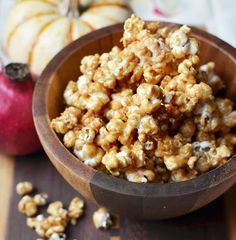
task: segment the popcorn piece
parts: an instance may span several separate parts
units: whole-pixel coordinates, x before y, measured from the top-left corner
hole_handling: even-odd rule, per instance
[[[184,169],[179,169],[172,171],[171,176],[171,180],[175,182],[187,181],[188,180],[195,178],[197,175],[197,171],[188,171]]]
[[[111,89],[115,87],[116,83],[116,79],[114,74],[112,73],[108,67],[104,68],[106,67],[101,68],[100,66],[96,72],[94,78],[95,81],[100,83],[104,85],[103,86]]]
[[[90,93],[90,98],[88,98],[86,104],[86,108],[91,111],[96,111],[94,112],[100,111],[100,110],[103,106],[109,102],[109,97],[106,93],[102,92],[95,92],[91,94]]]
[[[106,112],[104,113],[106,118],[109,120],[114,119],[112,118],[116,119],[119,119],[125,122],[127,121],[127,117],[122,110],[119,109],[119,110],[108,109],[104,111]]]
[[[217,144],[220,145],[226,145],[232,152],[234,149],[235,144],[236,146],[236,134],[228,134],[226,135],[224,137],[224,135],[218,139],[217,140]]]
[[[83,96],[89,94],[90,90],[90,88],[89,90],[91,83],[92,85],[92,81],[88,79],[85,75],[81,75],[78,79],[76,83],[76,87],[78,92],[78,95]],[[68,85],[69,87],[70,82]]]
[[[94,224],[97,229],[107,229],[111,227],[113,223],[111,218],[111,214],[104,208],[99,208],[98,210],[93,213],[93,220]]]
[[[100,148],[95,145],[96,144],[90,143],[92,144],[87,144],[81,145],[81,143],[80,141],[76,142],[74,152],[75,155],[82,161],[87,165],[94,167],[96,167],[102,160],[103,154],[104,156],[104,151]],[[78,143],[78,146],[77,144]]]
[[[102,160],[102,162],[105,166],[111,173],[111,174],[115,176],[119,176],[120,174],[119,168],[120,169],[121,169],[131,165],[132,163],[132,158],[130,150],[129,151],[128,147],[122,147],[120,150],[120,152],[117,152],[117,148],[115,147],[113,147],[105,154]]]
[[[134,96],[134,103],[139,106],[140,106],[141,110],[142,111],[149,114],[157,110],[161,103],[162,94],[162,90],[156,85],[149,84],[147,83],[142,83],[137,89],[137,94],[138,95]]]
[[[191,156],[193,157],[190,157],[187,163],[188,167],[191,169],[193,169],[195,164],[198,159],[196,156]]]
[[[137,40],[137,36],[140,31],[144,29],[144,22],[139,19],[139,18],[132,14],[131,16],[132,17],[127,20],[126,21],[124,27],[124,32],[122,40],[124,47],[126,47],[131,43]]]
[[[46,235],[45,233],[46,237],[52,238],[50,237],[54,235],[52,234],[58,234],[59,232],[59,234],[64,232],[65,231],[65,227],[62,225],[52,225],[48,230],[47,228]],[[37,233],[37,230],[36,231]]]
[[[163,139],[159,139],[157,144],[158,144],[157,148],[155,153],[156,157],[161,157],[173,155],[178,155],[179,150],[183,145],[185,143],[185,139],[179,134],[178,134],[173,137],[167,136],[166,135]]]
[[[118,134],[122,132],[124,126],[124,122],[122,120],[118,119],[112,119],[107,123],[106,127],[109,132],[114,134]]]
[[[73,128],[77,125],[78,121],[82,114],[80,110],[74,107],[68,107],[61,115],[61,116],[56,118],[52,120],[51,125],[52,128],[58,133],[65,134],[69,130]]]
[[[96,132],[90,127],[84,127],[78,132],[77,137],[78,135],[77,142],[78,140],[77,145],[78,143],[79,141],[81,145],[88,143],[93,143],[93,142],[95,138]]]
[[[133,138],[133,134],[138,126],[139,118],[140,120],[140,115],[133,114],[128,117],[127,121],[124,125],[123,131],[119,134],[118,140],[124,145],[131,143],[131,142]]]
[[[52,238],[52,236],[59,236],[63,238],[63,234],[65,230],[66,224],[67,226],[67,221],[64,219],[60,217],[52,216],[44,217],[43,215],[39,215],[35,218],[27,218],[27,224],[30,228],[34,228],[37,234],[41,237]]]
[[[104,127],[100,128],[99,133],[96,140],[96,143],[104,149],[112,143],[116,141],[119,137],[119,136],[123,131],[124,126],[124,122],[120,119],[112,119],[107,123],[106,127]]]
[[[141,142],[146,140],[146,135],[153,135],[157,133],[159,129],[158,124],[157,126],[157,121],[151,116],[148,115],[140,119],[140,121],[138,125],[138,134],[139,134],[138,138]]]
[[[42,222],[45,218],[43,214],[39,214],[41,215],[38,215],[34,218],[28,217],[26,222],[27,226],[31,228],[35,228],[39,222]]]
[[[31,182],[26,181],[24,182],[19,182],[16,186],[16,190],[17,194],[22,195],[26,195],[24,194],[31,193],[33,190],[33,186]]]
[[[79,131],[79,128],[75,128],[72,130],[70,130],[66,133],[65,134],[63,138],[63,142],[66,147],[69,148],[73,148],[75,145],[76,140],[79,134],[78,135]]]
[[[153,171],[144,169],[139,169],[135,170],[127,170],[125,173],[127,180],[131,182],[141,183],[145,183],[153,181],[155,179],[155,175]]]
[[[198,44],[196,40],[188,37],[191,31],[191,29],[185,25],[175,31],[171,34],[170,35],[167,40],[174,56],[177,58],[182,58],[189,54],[193,55],[197,54],[198,50]]]
[[[87,111],[86,115],[85,113],[81,119],[81,124],[83,124],[83,125],[91,128],[97,133],[102,126],[104,126],[104,121],[99,117],[92,115],[95,113]]]
[[[37,194],[33,197],[34,201],[37,205],[38,206],[43,206],[47,204],[48,195],[45,193],[39,193],[41,194]]]
[[[212,168],[220,165],[224,163],[229,156],[231,156],[232,152],[227,146],[223,145],[216,147],[215,143],[213,142],[204,141],[202,142],[194,142],[193,145],[193,151],[194,155],[198,157],[198,159],[196,163],[196,168],[200,173],[205,172]]]
[[[135,161],[134,161],[137,168],[139,168],[145,166],[146,163],[145,158],[145,153],[143,148],[143,144],[139,141],[136,141],[132,147],[131,149],[133,157]]]
[[[179,149],[179,153],[176,155],[164,156],[164,162],[168,170],[170,170],[170,171],[178,169],[182,167],[187,163],[189,158],[191,157],[192,153],[192,146],[191,144],[187,144],[185,145]]]
[[[203,83],[196,84],[193,76],[187,76],[184,74],[179,74],[181,75],[176,76],[170,80],[169,80],[167,84],[166,85],[163,81],[161,85],[163,89],[164,96],[168,99],[170,99],[166,104],[167,111],[173,111],[173,108],[177,110],[181,113],[189,112],[193,111],[194,108],[199,101],[210,99],[212,96],[212,90],[207,84]],[[188,79],[186,82],[186,78]]]
[[[223,121],[225,126],[231,128],[235,127],[236,125],[236,111],[232,111],[232,112],[224,116],[224,117]]]
[[[131,98],[133,94],[133,91],[130,89],[127,89],[123,90],[121,92],[117,93],[111,95],[112,100],[111,103],[111,108],[114,110],[118,110],[124,107],[128,107],[130,104],[132,99]]]
[[[213,62],[209,62],[209,63],[202,65],[199,68],[198,74],[198,78],[202,81],[206,83],[212,88],[214,93],[216,93],[223,88],[224,88],[224,84],[223,82],[218,75],[216,75],[214,71],[215,65]]]
[[[66,104],[70,106],[71,105],[75,107],[82,108],[80,109],[84,109],[84,105],[81,105],[80,98],[80,94],[79,94],[76,82],[72,81],[69,81],[69,82],[64,92],[63,97],[64,95],[64,99],[66,103]]]
[[[101,129],[100,127],[99,133],[96,138],[96,144],[102,147],[106,152],[107,148],[109,148],[111,143],[113,143],[118,139],[119,135],[115,133],[111,133],[105,128],[107,127],[102,127]]]
[[[86,56],[82,59],[81,64],[81,65],[80,69],[83,74],[90,80],[92,80],[94,75],[95,70],[98,68],[99,64],[99,60],[100,56],[97,54],[94,55]]]
[[[190,75],[195,75],[195,70],[193,66],[193,64],[189,59],[185,59],[184,61],[180,63],[178,67],[178,72],[181,74],[188,75],[192,76]]]
[[[181,125],[179,131],[183,136],[183,137],[188,138],[192,138],[192,137],[194,134],[196,130],[196,127],[194,121],[191,119],[186,119]]]
[[[198,125],[199,130],[206,132],[217,132],[222,126],[222,120],[220,116],[220,114],[217,108],[217,107],[213,101],[206,101],[206,102],[199,104],[198,105],[195,110],[195,114],[198,115],[194,120]]]
[[[95,71],[94,76],[94,81],[99,83],[105,87],[111,89],[115,87],[116,83],[116,78],[114,72],[111,71],[109,65],[110,62],[114,61],[114,60],[118,55],[120,51],[121,50],[117,47],[113,47],[110,53],[105,53],[100,56],[100,67]]]
[[[84,203],[85,202],[78,197],[74,197],[76,198],[73,198],[69,206],[68,211],[68,217],[70,218],[70,222],[74,225],[77,223],[77,219],[83,214]]]
[[[37,205],[32,197],[31,197],[27,195],[26,195],[19,201],[18,206],[19,213],[20,212],[24,214],[29,217],[34,215],[36,214],[38,210]]]
[[[61,201],[57,201],[50,203],[47,209],[47,213],[51,215],[51,216],[60,217],[64,219],[68,218],[67,217],[68,211],[63,208],[63,205]]]
[[[233,102],[230,100],[226,98],[224,99],[220,98],[216,98],[216,103],[219,110],[222,115],[226,115],[230,114],[233,110]]]

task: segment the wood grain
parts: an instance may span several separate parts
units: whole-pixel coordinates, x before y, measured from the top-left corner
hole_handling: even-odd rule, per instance
[[[230,240],[236,240],[236,185],[234,185],[231,189],[231,191],[226,192],[226,194],[224,196],[225,209],[225,213],[229,230],[229,232]]]
[[[63,92],[69,80],[76,80],[80,74],[79,65],[83,57],[91,54],[107,52],[114,46],[121,46],[120,40],[123,32],[123,24],[118,24],[92,32],[82,37],[68,46],[53,59],[44,71],[35,88],[33,106],[33,113],[36,128],[43,146],[49,157],[58,170],[70,184],[87,198],[92,200],[98,204],[106,207],[113,212],[142,219],[163,219],[180,216],[191,212],[204,206],[221,195],[236,182],[236,155],[234,156],[222,166],[189,181],[176,183],[156,184],[135,184],[122,179],[106,175],[91,168],[81,162],[70,152],[64,147],[61,141],[61,136],[57,136],[50,126],[50,119],[59,116],[63,108]],[[200,55],[201,63],[212,61],[216,62],[216,72],[221,76],[225,83],[225,95],[230,98],[236,103],[236,77],[235,73],[236,61],[236,50],[221,40],[212,35],[198,29],[192,27],[192,35],[200,42]],[[179,25],[168,23],[162,23],[162,25],[168,25],[175,30]]]
[[[10,157],[2,155],[0,155],[0,204],[1,208],[0,221],[0,234],[2,234],[3,238],[5,237],[8,218],[8,214],[10,207],[11,190],[13,185],[14,163],[14,159]]]
[[[81,195],[71,188],[58,173],[44,153],[39,153],[23,157],[17,157],[15,165],[14,185],[21,181],[27,180],[32,182],[36,188],[36,192],[47,192],[49,196],[49,201],[61,200],[67,207],[73,197]],[[96,230],[92,222],[92,213],[96,210],[96,206],[88,201],[86,201],[85,212],[84,216],[82,217],[77,226],[70,226],[67,230],[68,239],[87,240],[96,240],[94,239],[108,240],[110,236],[109,232],[99,231]],[[14,186],[11,191],[12,195],[10,212],[8,224],[8,232],[6,240],[29,240],[37,238],[37,234],[26,226],[26,217],[17,211],[17,204],[20,198],[15,192]],[[45,212],[45,208],[42,208],[42,212]]]
[[[225,219],[224,210],[224,198],[220,198],[204,208],[186,216],[170,220],[160,221],[146,221],[134,220],[123,217],[115,218],[118,222],[113,228],[107,231],[96,230],[92,222],[92,214],[98,207],[92,203],[86,200],[85,213],[76,226],[68,226],[67,233],[68,240],[76,239],[79,240],[190,240],[234,240],[236,236],[228,231],[228,226],[230,226],[229,220]],[[37,238],[35,232],[27,227],[25,223],[25,216],[17,211],[17,204],[20,198],[15,192],[14,185],[20,181],[25,180],[31,181],[36,186],[36,192],[46,191],[49,195],[49,201],[61,200],[67,206],[74,196],[81,196],[61,177],[43,152],[40,153],[17,158],[15,162],[15,172],[13,182],[13,187],[7,189],[7,194],[12,193],[10,205],[10,209],[7,227],[7,237],[5,240],[32,240]],[[236,186],[226,193],[225,197],[231,197],[236,195]],[[232,202],[225,202],[227,207],[235,210],[235,204]],[[230,220],[235,223],[236,215],[232,214]],[[45,213],[45,207],[41,209]],[[0,239],[3,239],[0,232]]]

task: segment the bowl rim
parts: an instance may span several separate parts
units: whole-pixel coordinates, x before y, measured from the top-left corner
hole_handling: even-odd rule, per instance
[[[181,182],[157,183],[146,183],[146,184],[130,182],[127,180],[115,177],[98,171],[93,168],[86,165],[77,159],[62,143],[55,132],[51,129],[48,108],[47,99],[49,87],[51,80],[60,67],[69,57],[87,44],[109,34],[116,33],[123,31],[123,23],[112,25],[87,34],[81,37],[77,40],[71,43],[58,53],[50,62],[44,70],[40,78],[36,83],[33,99],[33,115],[35,126],[41,142],[46,152],[50,152],[55,157],[56,161],[60,161],[67,169],[77,175],[79,174],[81,179],[85,182],[90,181],[90,185],[109,191],[131,196],[148,197],[173,197],[191,194],[196,192],[200,192],[207,188],[210,188],[220,184],[236,176],[236,154],[233,155],[227,162],[220,166],[193,179]],[[192,31],[191,35],[199,39],[203,39],[211,45],[215,47],[219,47],[236,63],[236,49],[231,46],[227,43],[213,35],[197,28],[191,27]],[[160,22],[162,26],[167,25],[174,28],[182,26],[179,24],[168,22]]]

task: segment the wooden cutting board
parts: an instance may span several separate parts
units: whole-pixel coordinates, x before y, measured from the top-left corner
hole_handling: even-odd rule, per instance
[[[116,218],[117,221],[114,227],[108,231],[96,230],[92,222],[92,214],[98,207],[86,200],[86,206],[85,213],[76,226],[69,226],[66,233],[68,240],[142,240],[236,240],[236,186],[235,186],[222,197],[204,208],[186,216],[174,219],[162,221],[147,221],[149,222],[128,219],[121,216]],[[37,236],[33,230],[29,229],[26,225],[26,217],[17,211],[17,204],[20,198],[15,192],[15,185],[20,181],[28,180],[34,184],[38,192],[47,192],[49,196],[49,201],[61,200],[67,206],[72,198],[80,195],[68,185],[51,164],[47,157],[42,151],[38,153],[25,157],[19,157],[15,159],[10,159],[3,156],[0,157],[0,205],[2,209],[2,213],[0,219],[0,240],[36,240]],[[6,215],[9,217],[6,222]],[[5,233],[5,237],[1,235]]]

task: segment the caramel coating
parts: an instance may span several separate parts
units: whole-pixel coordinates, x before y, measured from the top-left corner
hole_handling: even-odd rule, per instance
[[[86,164],[98,169],[102,169],[106,173],[138,183],[155,182],[184,181],[193,178],[222,164],[232,155],[236,141],[235,135],[229,132],[236,126],[236,113],[233,109],[233,104],[229,99],[217,97],[217,93],[224,87],[224,83],[214,70],[215,64],[210,62],[200,66],[199,47],[197,40],[191,37],[191,29],[185,25],[175,30],[168,27],[160,27],[160,23],[146,23],[133,14],[124,24],[124,32],[122,40],[123,48],[113,47],[110,52],[106,53],[87,56],[82,59],[80,67],[82,74],[76,82],[70,81],[67,86],[64,93],[64,99],[67,105],[66,110],[57,118],[52,120],[51,126],[56,132],[64,135],[64,143],[66,147],[71,149],[78,158]]]

